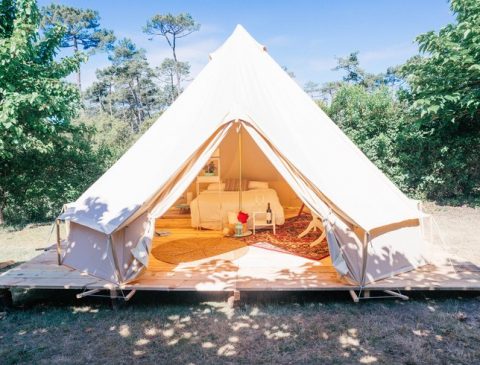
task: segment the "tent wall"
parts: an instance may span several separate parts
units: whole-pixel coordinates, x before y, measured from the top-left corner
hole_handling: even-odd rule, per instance
[[[425,254],[425,246],[420,225],[412,227],[406,227],[394,230],[383,234],[371,240],[368,244],[368,254],[365,278],[366,282],[372,282],[383,278],[390,277],[396,274],[414,269],[426,263]]]
[[[118,282],[115,270],[114,261],[111,249],[107,235],[71,221],[67,238],[67,246],[63,253],[62,264],[97,277],[104,279],[111,282]]]
[[[120,275],[120,281],[125,282],[133,279],[139,275],[144,270],[148,264],[148,260],[149,250],[151,243],[153,231],[150,226],[151,222],[147,213],[144,213],[128,225],[116,232],[112,236],[113,242],[113,246],[115,250],[115,258]],[[134,253],[141,256],[139,258],[135,257]]]

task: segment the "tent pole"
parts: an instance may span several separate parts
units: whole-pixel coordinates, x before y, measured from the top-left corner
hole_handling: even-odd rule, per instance
[[[242,133],[241,124],[239,124],[238,131],[238,140],[239,160],[239,211],[243,210],[242,209]],[[239,121],[237,118],[237,122],[239,123]]]
[[[56,223],[56,241],[57,259],[58,265],[61,265],[61,248],[60,229],[60,221],[61,220],[57,219],[55,225]]]

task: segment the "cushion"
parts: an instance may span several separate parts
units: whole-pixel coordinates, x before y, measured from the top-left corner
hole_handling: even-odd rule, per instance
[[[268,189],[269,187],[269,186],[268,182],[256,181],[249,181],[248,185],[248,189],[250,190],[261,189]]]
[[[225,191],[238,191],[240,190],[239,179],[226,179],[225,182]],[[248,187],[247,181],[246,179],[242,179],[242,189],[243,191],[247,190],[247,185]]]
[[[216,191],[221,190],[221,191],[225,190],[225,183],[212,183],[208,185],[207,188],[208,191]]]

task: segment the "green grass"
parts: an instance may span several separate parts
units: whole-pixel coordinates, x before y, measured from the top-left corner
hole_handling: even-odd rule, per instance
[[[81,301],[75,300],[70,292],[48,293],[31,292],[21,295],[24,307],[9,313],[0,323],[0,358],[3,364],[75,364],[96,363],[100,364],[163,363],[171,364],[269,363],[388,364],[445,364],[449,363],[474,364],[480,357],[480,297],[464,297],[428,298],[421,296],[408,302],[398,301],[367,301],[356,305],[343,293],[326,299],[317,294],[278,295],[247,298],[239,308],[230,309],[221,299],[193,294],[137,294],[128,305],[117,311],[110,310],[105,299],[91,298]]]

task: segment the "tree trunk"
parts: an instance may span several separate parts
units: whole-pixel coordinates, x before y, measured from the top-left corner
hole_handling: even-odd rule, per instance
[[[139,104],[137,96],[133,86],[129,83],[129,87],[131,92],[134,99],[134,106],[133,111],[137,121],[135,128],[134,126],[134,131],[137,132],[138,132],[140,126],[142,121],[143,121],[141,117],[140,111],[138,107]]]
[[[174,35],[173,39],[172,46],[173,57],[175,62],[176,84],[176,89],[174,97],[175,100],[177,98],[180,91],[180,87],[181,81],[180,72],[178,64],[178,62],[176,54],[176,39]]]
[[[0,225],[3,225],[5,223],[4,220],[4,216],[3,211],[4,207],[2,206],[0,206]]]
[[[113,116],[112,99],[112,86],[110,82],[109,87],[109,106],[110,114],[111,118]]]
[[[80,65],[78,66],[77,77],[77,85],[80,92],[80,94],[82,89],[81,82],[81,72]],[[75,54],[76,53],[78,52],[78,44],[77,39],[75,36],[73,38]]]

